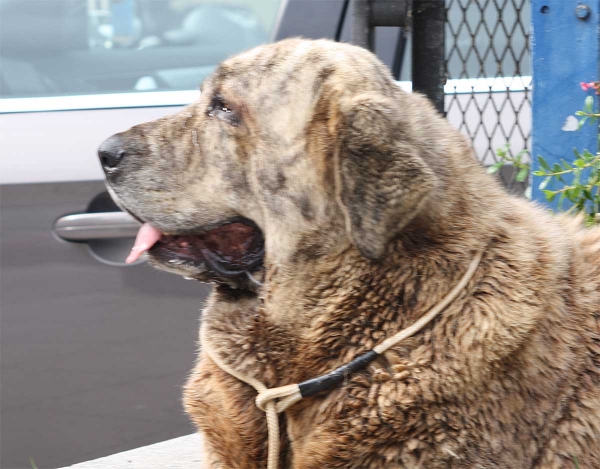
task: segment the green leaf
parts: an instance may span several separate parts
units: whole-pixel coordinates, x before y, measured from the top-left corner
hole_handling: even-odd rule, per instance
[[[592,113],[593,111],[593,107],[594,99],[592,95],[590,95],[586,97],[584,104],[584,110],[588,112],[588,113]]]
[[[590,227],[596,224],[600,224],[600,218],[597,218],[598,214],[593,213],[586,215],[586,218],[585,223],[587,227]],[[580,469],[580,467],[577,463],[576,468],[576,469]]]
[[[487,168],[487,172],[490,174],[496,173],[498,170],[504,166],[504,164],[503,162],[499,162],[492,165]]]
[[[510,146],[508,143],[504,145],[504,147],[497,149],[496,152],[498,156],[504,158],[510,151]]]
[[[527,149],[524,149],[520,151],[516,156],[516,157],[520,158],[525,155],[529,155],[527,154],[529,153]]]
[[[551,177],[547,177],[540,183],[539,188],[541,190],[545,189],[551,180]]]
[[[552,202],[557,195],[559,193],[551,190],[543,190],[543,192],[545,195],[546,199],[548,202]]]
[[[524,182],[526,179],[529,173],[529,169],[526,167],[524,167],[520,169],[515,178],[516,181],[519,182]]]
[[[558,174],[554,174],[553,177],[554,177],[559,181],[565,185],[567,184],[566,180],[564,179],[562,175]]]
[[[567,191],[567,196],[571,202],[577,203],[583,205],[583,203],[584,199],[580,199],[580,196],[582,191],[582,187],[581,186],[577,186]]]
[[[561,158],[560,160],[562,164],[563,167],[568,170],[573,168],[574,167],[565,160]]]
[[[541,166],[547,171],[551,171],[551,169],[547,162],[545,160],[542,156],[538,156],[538,160]]]
[[[566,193],[565,192],[561,192],[560,195],[557,206],[559,210],[562,210],[563,205],[566,197]]]
[[[584,161],[581,159],[576,159],[573,163],[575,166],[581,169],[583,169],[585,166],[585,161]]]

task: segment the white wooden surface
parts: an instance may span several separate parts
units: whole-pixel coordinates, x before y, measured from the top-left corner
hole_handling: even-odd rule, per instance
[[[64,469],[202,469],[202,440],[200,435],[193,434],[124,452],[74,465]]]

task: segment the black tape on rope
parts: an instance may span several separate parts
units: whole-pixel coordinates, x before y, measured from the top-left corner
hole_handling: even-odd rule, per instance
[[[354,359],[350,362],[322,376],[305,381],[299,384],[300,392],[303,398],[310,397],[320,392],[331,388],[342,383],[345,378],[351,374],[361,370],[377,358],[379,354],[372,350]]]

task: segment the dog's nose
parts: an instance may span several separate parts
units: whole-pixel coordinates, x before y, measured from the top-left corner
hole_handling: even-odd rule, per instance
[[[98,150],[98,156],[105,172],[114,170],[122,161],[126,157],[127,153],[124,147],[122,138],[117,135],[113,135],[104,141],[100,146]]]

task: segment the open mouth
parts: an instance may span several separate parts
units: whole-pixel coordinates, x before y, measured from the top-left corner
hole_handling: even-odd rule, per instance
[[[252,274],[262,269],[264,254],[264,238],[259,228],[248,219],[227,222],[215,228],[201,231],[196,234],[166,235],[147,223],[140,228],[134,245],[126,263],[133,263],[146,251],[149,256],[150,262],[160,268],[189,277],[208,282],[224,283],[234,288],[256,291],[259,284]]]

